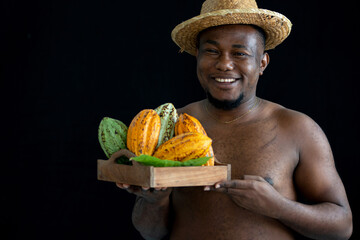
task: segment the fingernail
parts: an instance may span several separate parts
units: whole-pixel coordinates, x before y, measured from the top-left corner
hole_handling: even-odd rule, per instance
[[[125,188],[129,188],[131,186],[127,184],[123,184],[124,189]]]
[[[220,188],[220,184],[216,184],[215,186],[216,190],[218,188]]]
[[[210,187],[209,186],[205,186],[204,189],[204,191],[210,191]]]

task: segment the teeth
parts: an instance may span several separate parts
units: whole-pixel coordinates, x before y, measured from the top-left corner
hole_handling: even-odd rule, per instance
[[[228,83],[235,82],[236,79],[232,78],[216,78],[214,79],[218,82],[224,83]]]

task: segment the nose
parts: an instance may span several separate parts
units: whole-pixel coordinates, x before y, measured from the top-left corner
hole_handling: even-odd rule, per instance
[[[232,60],[228,55],[224,54],[220,56],[216,65],[216,68],[221,71],[230,71],[234,69],[234,65]]]

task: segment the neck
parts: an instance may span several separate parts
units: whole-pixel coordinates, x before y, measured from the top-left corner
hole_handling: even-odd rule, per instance
[[[217,121],[223,123],[231,123],[239,120],[248,118],[251,113],[252,112],[256,109],[259,104],[260,100],[255,96],[254,96],[249,99],[245,100],[240,103],[240,105],[235,108],[227,110],[217,108],[211,104],[208,100],[207,98],[204,103],[205,109],[210,116]]]

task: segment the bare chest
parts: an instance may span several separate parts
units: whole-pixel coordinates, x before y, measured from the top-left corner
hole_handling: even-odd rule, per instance
[[[233,126],[222,125],[221,127],[211,128],[207,131],[213,142],[213,146],[216,158],[221,162],[230,163],[232,167],[232,179],[242,178],[243,175],[255,175],[272,179],[275,188],[276,188],[285,195],[292,195],[292,175],[297,163],[298,158],[296,148],[292,142],[283,131],[276,121],[261,121],[243,125]]]

